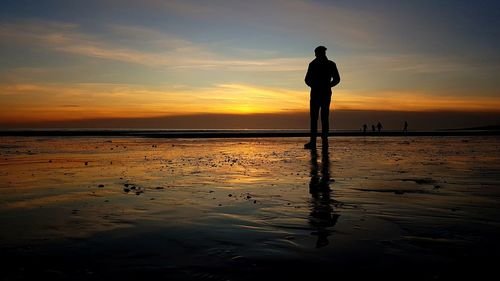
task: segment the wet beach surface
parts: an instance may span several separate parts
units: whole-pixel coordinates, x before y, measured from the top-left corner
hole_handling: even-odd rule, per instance
[[[199,139],[156,139],[125,137],[0,137],[0,256],[2,260],[2,280],[17,280],[47,277],[52,279],[77,280],[158,278],[176,280],[254,280],[258,278],[311,277],[376,277],[437,280],[468,276],[475,278],[494,272],[500,253],[500,143],[498,137],[338,137],[330,139],[330,146],[312,151],[302,149],[305,138]]]

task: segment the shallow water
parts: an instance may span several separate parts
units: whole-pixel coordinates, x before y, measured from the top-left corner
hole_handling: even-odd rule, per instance
[[[2,138],[0,145],[0,248],[5,267],[3,279],[21,279],[45,275],[52,278],[73,279],[129,279],[151,277],[182,279],[243,280],[274,276],[312,276],[326,273],[350,276],[366,275],[395,276],[404,272],[407,278],[442,279],[465,274],[476,276],[493,269],[490,265],[499,258],[500,210],[500,143],[498,137],[338,137],[330,139],[330,146],[313,152],[302,149],[304,138],[217,139],[84,138],[80,137],[42,138]]]

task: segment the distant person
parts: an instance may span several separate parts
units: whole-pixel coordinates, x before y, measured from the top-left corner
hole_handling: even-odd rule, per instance
[[[383,129],[383,126],[380,121],[379,123],[378,121],[377,125],[377,129],[380,134],[382,127]]]
[[[364,124],[363,127],[363,133],[366,134],[367,128],[368,127],[367,124]]]
[[[371,126],[372,128],[372,132],[375,132],[376,130],[375,125],[372,124]]]
[[[406,120],[404,123],[403,133],[404,131],[406,133],[408,130],[408,123]]]
[[[332,92],[331,88],[337,85],[340,81],[340,76],[336,64],[332,61],[328,60],[326,53],[327,48],[323,46],[319,46],[314,50],[316,58],[309,64],[305,79],[305,83],[311,88],[310,95],[310,142],[304,145],[304,148],[311,149],[316,147],[317,126],[318,118],[321,109],[322,138],[323,144],[328,144],[329,118],[329,109],[331,101]]]

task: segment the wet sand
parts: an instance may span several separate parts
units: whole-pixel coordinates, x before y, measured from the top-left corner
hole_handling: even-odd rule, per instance
[[[338,137],[330,139],[330,146],[312,152],[301,148],[306,138],[174,139],[119,137],[0,137],[0,256],[2,260],[2,280],[38,279],[43,277],[68,280],[127,280],[151,278],[174,280],[242,280],[294,278],[384,277],[393,279],[444,280],[457,277],[477,278],[493,272],[500,257],[500,142],[497,136],[433,137]]]

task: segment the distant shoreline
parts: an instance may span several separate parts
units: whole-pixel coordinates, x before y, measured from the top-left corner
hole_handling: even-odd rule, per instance
[[[5,137],[133,137],[156,138],[261,138],[284,137],[308,137],[309,133],[304,130],[1,130],[0,136]],[[406,136],[500,136],[500,131],[496,130],[445,130],[441,131],[412,131],[404,133],[401,131],[363,132],[359,131],[334,131],[329,134],[332,137],[348,136],[357,137],[383,137]]]

